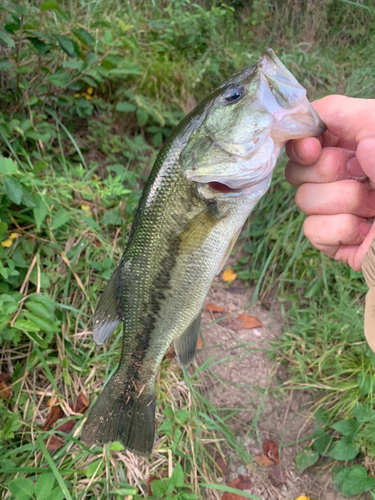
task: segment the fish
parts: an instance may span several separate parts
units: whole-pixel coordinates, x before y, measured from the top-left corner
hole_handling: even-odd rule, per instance
[[[307,99],[305,90],[278,58],[272,49],[267,49],[257,63],[236,72],[209,94],[174,129],[160,151],[144,189],[136,212],[125,251],[117,267],[101,295],[93,317],[93,336],[96,343],[102,344],[122,322],[123,326],[122,350],[118,368],[94,404],[84,425],[81,440],[88,445],[120,441],[128,451],[147,457],[152,451],[155,438],[155,379],[164,354],[173,342],[179,364],[185,368],[193,362],[199,331],[202,306],[214,278],[221,270],[250,212],[269,187],[277,158],[287,140],[319,135],[327,128]]]

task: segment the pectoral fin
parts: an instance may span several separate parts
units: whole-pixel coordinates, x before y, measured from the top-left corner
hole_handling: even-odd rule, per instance
[[[221,219],[218,207],[216,201],[208,204],[206,208],[187,223],[176,235],[179,240],[179,249],[182,254],[190,254],[199,249],[200,247]]]
[[[121,263],[116,269],[113,274],[101,295],[93,317],[93,335],[94,339],[97,344],[103,344],[114,331],[121,322],[122,318],[120,313],[120,309],[119,305],[121,293]]]
[[[242,228],[241,226],[235,233],[230,241],[223,257],[220,263],[218,270],[216,274],[218,275],[221,271],[229,256],[233,247],[239,236],[241,232]]]
[[[201,313],[200,313],[191,324],[185,331],[181,336],[174,340],[174,345],[178,361],[181,367],[185,367],[191,364],[194,359],[199,332]]]

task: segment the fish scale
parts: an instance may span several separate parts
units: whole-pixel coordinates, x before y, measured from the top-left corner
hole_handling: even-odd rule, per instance
[[[145,187],[134,219],[127,246],[119,264],[102,294],[94,315],[93,332],[96,343],[103,343],[122,321],[123,325],[122,353],[118,368],[93,406],[84,427],[81,438],[87,445],[119,441],[129,450],[141,455],[147,455],[152,451],[155,435],[155,377],[165,353],[173,341],[179,363],[185,367],[193,361],[199,330],[201,308],[214,278],[221,269],[250,212],[269,186],[277,157],[287,139],[321,134],[325,126],[307,100],[305,91],[269,48],[256,64],[237,72],[205,98],[174,130],[161,150]]]

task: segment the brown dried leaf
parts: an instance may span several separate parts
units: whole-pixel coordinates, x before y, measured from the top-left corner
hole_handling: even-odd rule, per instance
[[[69,402],[70,407],[75,413],[79,413],[83,414],[87,410],[89,405],[86,396],[81,392],[78,396],[75,403]]]
[[[282,471],[280,469],[279,465],[275,464],[269,469],[269,473],[271,477],[275,482],[280,483],[285,483],[286,481],[286,474]]]
[[[243,321],[239,321],[238,319],[233,319],[230,325],[230,328],[236,331],[242,330],[244,328],[245,322]]]
[[[0,398],[3,399],[9,399],[12,393],[12,387],[7,384],[11,381],[11,377],[10,374],[6,373],[0,373]]]
[[[48,451],[55,451],[62,447],[64,443],[62,438],[59,436],[53,435],[47,440],[46,445],[46,447]]]
[[[198,350],[203,348],[203,345],[201,337],[198,337],[196,348]]]
[[[241,495],[240,495],[233,493],[225,492],[222,498],[222,500],[247,500],[247,498]]]
[[[249,477],[247,476],[239,475],[239,483],[237,487],[238,489],[243,490],[247,490],[252,488],[252,483]]]
[[[225,309],[225,307],[223,306],[219,306],[212,303],[208,303],[205,307],[206,310],[212,313],[216,312],[219,313],[223,312]]]
[[[172,348],[168,349],[164,356],[164,359],[173,359],[175,356],[175,351],[174,347],[170,347]]]
[[[237,320],[239,321],[243,321],[244,323],[244,328],[247,329],[255,328],[263,326],[262,322],[258,319],[256,317],[245,314],[242,314],[238,316]]]
[[[147,478],[146,485],[147,495],[151,496],[152,494],[151,488],[151,484],[153,481],[159,479],[155,476],[150,476]]]
[[[278,446],[276,442],[272,440],[265,440],[263,443],[263,451],[267,457],[274,461],[277,464],[279,464],[279,453]]]
[[[50,430],[53,425],[56,421],[64,415],[63,411],[59,405],[55,405],[51,407],[46,419],[43,425],[42,430],[45,431]]]
[[[225,477],[229,472],[229,466],[226,460],[221,456],[219,456],[216,460],[216,464],[223,474]]]
[[[269,467],[273,465],[274,463],[274,461],[264,454],[263,454],[256,457],[255,458],[256,461],[262,465],[266,466],[264,467]]]
[[[76,420],[74,419],[70,419],[72,420],[69,420],[63,424],[55,428],[54,430],[58,431],[63,432],[66,434],[69,434],[74,427],[76,422]]]

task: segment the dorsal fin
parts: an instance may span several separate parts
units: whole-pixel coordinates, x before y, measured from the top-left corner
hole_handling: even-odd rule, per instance
[[[201,315],[201,311],[190,325],[184,332],[181,336],[174,340],[174,346],[177,358],[179,363],[181,367],[185,367],[191,364],[194,359],[199,332],[200,323]]]
[[[97,344],[103,344],[114,331],[121,322],[122,318],[120,312],[121,284],[121,262],[114,272],[107,285],[101,295],[93,317],[93,335],[94,339]]]

